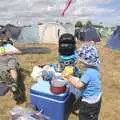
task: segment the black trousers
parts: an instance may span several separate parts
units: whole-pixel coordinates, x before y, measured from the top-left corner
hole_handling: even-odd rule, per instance
[[[90,104],[86,102],[82,101],[80,103],[80,107],[79,116],[79,120],[98,120],[99,112],[100,114],[101,102],[101,98],[100,101],[94,104]]]

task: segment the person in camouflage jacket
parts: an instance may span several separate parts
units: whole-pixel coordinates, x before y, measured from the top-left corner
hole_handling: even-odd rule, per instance
[[[21,103],[19,102],[23,101],[24,97],[25,97],[24,92],[26,91],[22,90],[22,87],[19,87],[19,85],[21,81],[20,82],[18,78],[19,74],[19,64],[15,55],[0,55],[0,83],[2,83],[8,86],[10,90],[13,94],[13,98],[15,99],[17,103]],[[1,39],[0,41],[0,46],[4,45],[3,44],[3,42]]]

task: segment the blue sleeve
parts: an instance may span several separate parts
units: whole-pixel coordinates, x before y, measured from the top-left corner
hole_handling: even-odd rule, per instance
[[[80,78],[82,73],[81,72],[79,68],[77,67],[79,66],[75,66],[74,71],[74,76],[79,77]]]
[[[89,82],[90,78],[89,74],[85,72],[84,74],[83,72],[83,74],[80,79],[82,80],[80,81],[86,84]]]

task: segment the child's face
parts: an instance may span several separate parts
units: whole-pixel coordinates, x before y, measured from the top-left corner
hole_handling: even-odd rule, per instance
[[[77,62],[77,63],[81,70],[85,70],[86,66],[87,65],[82,62],[78,61]]]
[[[86,66],[87,65],[82,62],[80,62],[80,69],[84,71],[86,67]]]

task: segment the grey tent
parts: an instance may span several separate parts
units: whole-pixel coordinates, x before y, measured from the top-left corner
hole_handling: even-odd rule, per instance
[[[92,26],[86,26],[80,30],[80,40],[83,41],[91,41],[100,42],[100,36],[96,29]]]
[[[0,26],[1,27],[0,32],[0,37],[3,38],[7,38],[5,39],[9,38],[12,38],[16,40],[21,32],[22,28],[23,27],[19,27],[9,24],[8,24],[4,26]]]
[[[112,35],[110,37],[107,42],[107,47],[114,49],[120,49],[120,26],[117,26],[117,27],[114,31]]]
[[[17,42],[32,43],[36,43],[35,42],[39,43],[40,39],[39,32],[39,26],[38,25],[34,25],[32,26],[27,26],[23,27],[23,28],[20,34],[17,39]]]

